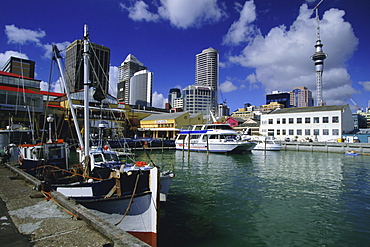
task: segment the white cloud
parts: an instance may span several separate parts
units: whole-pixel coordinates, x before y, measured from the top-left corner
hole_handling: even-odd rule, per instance
[[[303,4],[300,9],[299,15],[292,25],[288,28],[283,25],[272,28],[265,37],[259,31],[252,39],[248,40],[251,37],[246,37],[248,44],[239,55],[228,57],[231,62],[247,67],[255,69],[255,79],[249,82],[257,81],[263,84],[267,94],[274,90],[289,91],[298,86],[305,86],[315,94],[316,90],[315,73],[314,62],[310,59],[315,51],[313,47],[316,41],[316,29],[317,25],[315,19],[312,15],[312,10],[309,10],[306,4]],[[320,22],[321,38],[324,45],[323,49],[328,56],[324,63],[323,84],[323,97],[327,104],[331,104],[346,103],[346,93],[356,92],[352,87],[352,82],[345,66],[346,60],[352,55],[358,44],[358,40],[355,36],[351,25],[343,19],[344,11],[333,8],[325,12]]]
[[[362,82],[358,82],[359,84],[363,86],[366,91],[370,91],[370,81],[364,81]]]
[[[116,66],[110,66],[109,77],[109,86],[108,93],[113,96],[116,97],[117,97],[117,93],[118,75],[118,67]]]
[[[227,34],[224,38],[223,43],[226,44],[238,44],[241,42],[245,42],[249,41],[252,37],[256,35],[256,30],[255,26],[249,24],[256,20],[255,6],[253,0],[245,2],[244,6],[238,3],[235,3],[237,8],[238,9],[242,8],[240,12],[240,16],[239,20],[234,22],[229,29]]]
[[[124,4],[122,3],[120,4],[121,8],[128,11],[129,13],[129,18],[130,18],[135,21],[139,21],[144,20],[148,22],[153,21],[157,21],[159,18],[159,16],[160,15],[151,13],[148,9],[150,7],[145,2],[140,0],[140,1],[135,2],[134,6],[130,7],[128,7]]]
[[[25,54],[14,51],[7,51],[4,53],[0,53],[0,67],[1,69],[11,56],[25,59],[29,59],[27,55]]]
[[[155,107],[159,108],[163,108],[165,107],[165,103],[169,102],[167,98],[164,98],[163,94],[159,94],[156,90],[152,95],[152,106]]]
[[[23,28],[19,28],[17,27],[13,24],[14,25],[6,25],[5,28],[5,32],[7,36],[8,40],[8,43],[21,44],[31,43],[35,43],[40,46],[40,39],[44,37],[46,35],[44,30],[40,30],[36,31],[28,29]]]
[[[251,74],[249,74],[246,78],[247,81],[251,84],[257,83],[257,79],[255,74],[253,73]]]
[[[65,57],[65,51],[67,46],[71,44],[70,43],[69,41],[64,41],[66,42],[58,43],[53,44],[56,45],[59,51],[61,51],[61,56]],[[44,56],[42,57],[50,59],[52,56],[52,45],[50,44],[44,44],[43,47],[45,51]]]
[[[237,87],[230,81],[226,81],[222,83],[219,88],[220,88],[221,92],[226,93],[231,92],[237,90]]]
[[[47,82],[41,81],[40,84],[40,90],[43,91],[48,91],[49,89],[49,84]]]
[[[51,83],[50,88],[50,90],[51,92],[64,93],[64,88],[62,88],[61,78],[60,78],[56,81]],[[45,91],[48,91],[49,87],[48,89],[48,84],[47,82],[43,82],[44,85],[43,86],[45,87]]]
[[[149,10],[150,6],[142,0],[138,0],[130,7],[129,7],[122,3],[120,5],[122,9],[129,12],[129,18],[136,21],[157,21],[160,19],[169,20],[172,25],[178,28],[186,29],[190,27],[197,27],[201,26],[205,23],[211,23],[218,22],[222,17],[226,16],[225,10],[225,6],[217,4],[217,0],[179,0],[175,1],[171,0],[160,0],[159,6],[152,6],[157,8],[157,13],[154,13]]]

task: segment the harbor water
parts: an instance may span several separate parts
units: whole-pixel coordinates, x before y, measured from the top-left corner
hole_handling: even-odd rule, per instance
[[[255,151],[241,155],[208,154],[193,152],[189,157],[187,152],[173,151],[152,151],[151,157],[154,162],[160,164],[164,163],[171,164],[176,176],[173,180],[167,202],[161,204],[161,214],[159,234],[159,246],[329,246],[370,246],[370,156],[348,156],[336,153],[304,152],[289,151],[273,152]],[[138,159],[145,160],[147,156],[141,153]]]

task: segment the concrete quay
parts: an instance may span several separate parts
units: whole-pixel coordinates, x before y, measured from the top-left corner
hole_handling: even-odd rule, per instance
[[[41,182],[24,172],[8,164],[0,165],[0,215],[1,230],[0,238],[0,242],[9,246],[104,246],[148,246],[148,245],[129,234],[102,219],[86,208],[72,200],[57,192],[51,192],[51,197],[47,198],[38,190],[41,188]]]
[[[348,151],[355,151],[360,154],[366,155],[370,155],[370,143],[354,143],[334,142],[282,142],[282,146],[281,150],[288,151],[297,151],[320,152],[324,152],[329,153],[327,152],[340,153],[344,153]]]

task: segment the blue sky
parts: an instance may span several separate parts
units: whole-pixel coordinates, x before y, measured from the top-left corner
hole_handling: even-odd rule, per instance
[[[259,106],[265,103],[265,95],[274,90],[289,91],[296,87],[305,86],[312,91],[314,96],[316,92],[314,63],[310,58],[315,51],[316,31],[315,15],[312,10],[319,1],[289,0],[282,1],[270,0],[233,1],[227,0],[66,0],[45,1],[12,0],[3,2],[0,20],[0,68],[11,55],[25,58],[36,61],[36,79],[42,80],[44,89],[49,79],[51,44],[56,44],[61,50],[74,40],[82,37],[84,23],[89,26],[90,40],[95,43],[107,46],[111,49],[110,92],[116,95],[117,70],[128,54],[132,54],[154,73],[153,96],[154,106],[163,107],[170,88],[177,87],[182,89],[195,82],[195,55],[205,49],[211,47],[220,51],[219,100],[225,100],[232,111],[242,107],[245,102]],[[319,7],[321,37],[324,52],[328,54],[324,67],[323,82],[323,99],[329,104],[349,104],[356,110],[346,94],[350,95],[359,106],[366,108],[370,99],[370,35],[368,28],[370,21],[370,2],[366,0],[324,0]],[[58,91],[59,86],[52,81],[54,90]]]

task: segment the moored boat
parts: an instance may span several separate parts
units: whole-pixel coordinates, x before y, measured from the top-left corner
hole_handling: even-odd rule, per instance
[[[221,153],[241,153],[247,151],[251,151],[257,144],[249,141],[241,140],[240,135],[228,124],[213,123],[215,124],[211,124],[197,125],[193,126],[191,130],[184,130],[179,133],[176,138],[175,143],[177,150],[182,150],[199,151]]]
[[[281,142],[272,137],[268,136],[251,136],[250,141],[257,143],[256,147],[253,149],[256,150],[277,151],[280,151],[281,149]]]
[[[53,189],[78,202],[88,208],[99,212],[102,218],[137,237],[151,246],[156,246],[159,212],[160,190],[167,194],[169,187],[169,182],[173,176],[172,172],[163,173],[153,162],[147,163],[142,161],[132,162],[120,160],[116,152],[99,142],[98,146],[91,148],[90,143],[89,92],[88,73],[84,73],[84,141],[82,138],[73,104],[63,76],[63,70],[61,66],[61,57],[57,48],[53,44],[53,60],[57,62],[61,76],[60,80],[65,90],[79,143],[79,161],[77,165],[72,166],[69,161],[69,146],[62,140],[54,140],[50,137],[46,143],[14,145],[11,152],[18,156],[19,167],[44,182],[44,189]],[[89,71],[88,65],[89,53],[89,41],[87,27],[85,25],[84,40],[84,71]],[[163,186],[159,183],[163,180]]]

